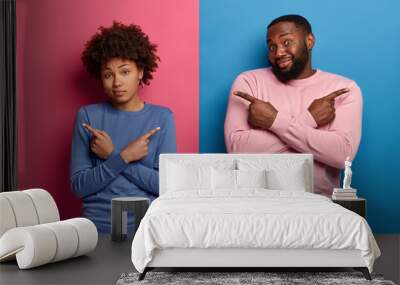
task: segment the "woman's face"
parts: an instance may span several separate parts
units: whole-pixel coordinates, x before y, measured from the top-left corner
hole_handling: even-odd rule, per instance
[[[135,102],[138,97],[136,96],[138,92],[140,82],[143,76],[143,70],[138,68],[135,62],[131,60],[122,59],[118,58],[113,58],[103,65],[101,71],[101,78],[103,85],[104,90],[111,100],[115,105],[123,107]]]

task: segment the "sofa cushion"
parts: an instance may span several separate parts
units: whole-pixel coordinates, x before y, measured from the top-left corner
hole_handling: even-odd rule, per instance
[[[13,211],[12,207],[9,201],[5,196],[1,195],[0,196],[0,237],[6,232],[10,229],[17,227],[16,220]]]
[[[53,198],[50,193],[43,189],[37,188],[33,189],[28,189],[21,192],[29,195],[33,202],[35,207],[36,212],[38,216],[39,224],[54,222],[60,220],[60,218],[57,206]]]

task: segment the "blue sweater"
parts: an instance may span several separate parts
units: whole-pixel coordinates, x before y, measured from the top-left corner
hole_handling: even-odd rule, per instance
[[[145,104],[142,110],[135,112],[120,111],[107,102],[82,107],[77,114],[73,136],[70,172],[73,191],[83,200],[83,216],[88,218],[94,222],[100,232],[111,232],[111,199],[120,196],[136,196],[147,197],[152,201],[159,195],[159,177],[158,173],[159,163],[159,153],[176,153],[176,131],[172,112],[166,108],[150,104]],[[156,127],[161,127],[161,130],[150,138],[148,155],[139,161],[127,164],[122,160],[120,153],[128,143]],[[95,128],[106,131],[111,138],[115,149],[106,161],[98,157],[90,150],[91,135],[82,127],[82,123],[86,123]],[[128,228],[132,228],[132,218],[129,222]]]

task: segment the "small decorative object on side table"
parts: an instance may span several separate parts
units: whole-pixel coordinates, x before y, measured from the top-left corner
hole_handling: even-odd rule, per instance
[[[348,156],[344,164],[345,166],[343,184],[343,188],[334,188],[332,196],[332,201],[356,213],[365,218],[366,200],[362,198],[357,198],[357,189],[351,187],[352,173],[351,167],[352,163]]]
[[[135,223],[133,232],[133,236],[135,234],[141,220],[144,216],[149,206],[150,202],[148,198],[142,197],[120,197],[116,198],[113,198],[111,202],[112,204],[112,241],[124,241],[127,237],[127,228],[128,212],[133,213],[135,218]]]

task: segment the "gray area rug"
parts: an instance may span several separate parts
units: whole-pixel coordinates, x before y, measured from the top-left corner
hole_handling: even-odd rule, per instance
[[[275,285],[280,284],[287,285],[296,284],[326,284],[331,285],[364,284],[395,285],[393,281],[384,280],[381,275],[372,275],[373,281],[366,280],[361,272],[151,272],[147,273],[144,280],[138,281],[139,273],[132,273],[122,274],[116,284],[118,285],[149,284],[155,284],[159,285],[168,284],[172,285],[201,284],[211,284],[215,285],[220,284],[226,285],[259,284]]]

